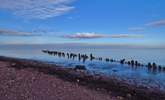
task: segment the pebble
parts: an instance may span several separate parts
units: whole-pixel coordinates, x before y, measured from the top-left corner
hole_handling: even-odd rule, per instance
[[[117,96],[117,99],[122,100],[123,100],[125,99],[121,96]]]
[[[131,94],[127,94],[127,97],[130,98],[131,98]]]

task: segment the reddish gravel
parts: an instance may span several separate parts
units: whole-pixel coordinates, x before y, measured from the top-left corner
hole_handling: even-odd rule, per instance
[[[105,93],[97,91],[92,90],[82,86],[79,86],[78,84],[65,81],[55,76],[52,76],[44,74],[40,72],[35,71],[32,69],[25,69],[19,70],[9,67],[9,63],[3,62],[0,61],[0,100],[117,100],[117,98]],[[123,99],[120,97],[118,97],[119,100]]]

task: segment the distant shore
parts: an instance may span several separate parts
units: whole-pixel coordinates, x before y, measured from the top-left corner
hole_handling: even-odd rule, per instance
[[[58,77],[58,78],[68,82],[70,83],[77,84],[80,86],[84,86],[94,91],[98,91],[105,96],[105,94],[108,99],[104,99],[107,100],[115,100],[119,99],[120,100],[122,99],[127,100],[127,99],[132,100],[165,100],[165,93],[161,91],[157,90],[148,90],[147,88],[143,87],[137,87],[124,83],[120,81],[103,76],[96,76],[87,74],[85,71],[79,71],[75,70],[72,68],[64,68],[56,65],[38,61],[21,59],[16,58],[4,57],[0,56],[0,64],[7,64],[9,69],[13,68],[17,70],[18,71],[25,70],[25,71],[30,69],[30,72],[37,71],[35,72],[41,73],[45,75],[47,75],[51,77]],[[0,90],[0,96],[2,96],[3,92],[3,91]],[[1,81],[4,83],[5,81],[2,77]],[[96,97],[97,95],[99,99],[99,94],[98,96],[96,92]],[[116,96],[113,96],[111,95],[114,94]],[[5,65],[0,65],[0,66],[4,66]],[[101,97],[102,100],[104,100],[103,98]],[[0,73],[4,73],[4,74],[6,73],[2,72]],[[4,87],[0,87],[1,88],[3,88]],[[111,92],[112,94],[109,94]],[[1,82],[0,84],[1,86]]]

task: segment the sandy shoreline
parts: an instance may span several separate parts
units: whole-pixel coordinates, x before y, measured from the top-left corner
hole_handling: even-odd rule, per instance
[[[136,100],[165,100],[165,94],[160,92],[155,91],[148,91],[143,88],[132,87],[122,83],[115,80],[110,80],[105,77],[98,77],[87,75],[83,72],[76,72],[75,70],[71,69],[67,69],[61,68],[57,66],[36,61],[19,59],[14,58],[0,57],[0,77],[1,81],[0,86],[0,98],[3,100],[26,100],[30,98],[30,100],[119,100],[123,99]],[[119,95],[115,95],[117,96],[111,95],[114,93]]]

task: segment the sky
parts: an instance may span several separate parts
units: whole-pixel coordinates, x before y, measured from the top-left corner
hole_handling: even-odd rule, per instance
[[[109,44],[144,45],[165,46],[165,5],[165,0],[0,0],[1,4],[0,5],[0,44],[42,44],[65,43],[80,43],[103,44]]]

